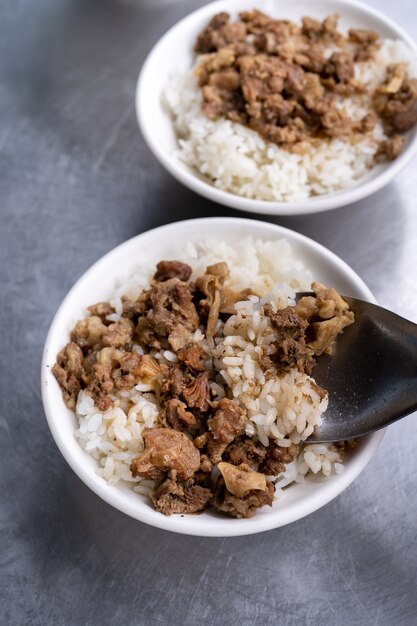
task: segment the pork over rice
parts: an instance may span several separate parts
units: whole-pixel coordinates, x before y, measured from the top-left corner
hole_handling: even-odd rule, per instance
[[[219,188],[244,196],[263,200],[296,201],[350,186],[380,161],[395,159],[402,151],[406,142],[405,133],[417,123],[417,74],[413,54],[402,42],[380,38],[376,31],[353,28],[346,33],[338,29],[338,15],[331,15],[322,21],[304,16],[300,24],[273,18],[256,9],[243,12],[234,20],[225,12],[215,15],[199,35],[195,43],[195,67],[182,75],[172,76],[165,93],[165,100],[173,118],[179,141],[178,156]]]
[[[147,494],[156,510],[166,515],[201,512],[209,507],[235,517],[250,517],[260,508],[271,504],[287,484],[304,481],[308,473],[328,475],[342,470],[342,446],[310,444],[306,441],[320,423],[328,402],[328,393],[314,382],[314,365],[323,353],[331,353],[336,336],[355,321],[353,314],[337,291],[313,280],[285,240],[265,242],[248,239],[234,243],[207,241],[188,245],[181,259],[161,260],[149,271],[142,267],[115,295],[112,301],[90,305],[87,316],[77,322],[70,333],[70,340],[57,356],[53,372],[61,388],[66,405],[77,414],[79,425],[75,434],[82,447],[98,460],[98,472],[113,485],[120,480],[129,481],[137,492]],[[311,295],[295,301],[295,291],[311,288]]]

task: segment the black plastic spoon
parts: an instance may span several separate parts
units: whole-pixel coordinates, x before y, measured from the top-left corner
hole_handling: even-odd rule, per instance
[[[309,438],[310,442],[329,442],[358,437],[382,428],[417,410],[417,325],[379,306],[354,298],[343,296],[355,314],[355,322],[344,330],[337,338],[332,355],[323,354],[318,359],[312,375],[318,384],[329,391],[329,405],[323,416],[323,422]],[[315,294],[298,294],[302,296]]]

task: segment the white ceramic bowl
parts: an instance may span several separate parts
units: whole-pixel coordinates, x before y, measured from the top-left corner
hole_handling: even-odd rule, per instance
[[[205,6],[186,17],[169,30],[152,49],[144,64],[138,80],[136,92],[136,113],[142,133],[150,149],[163,166],[182,183],[199,194],[221,204],[245,211],[273,215],[290,215],[320,212],[346,205],[362,199],[375,192],[391,181],[410,160],[417,149],[417,128],[410,131],[407,146],[397,159],[377,165],[354,186],[348,189],[298,202],[277,202],[249,199],[218,189],[206,181],[194,170],[179,160],[175,153],[178,146],[171,119],[163,104],[162,95],[170,75],[176,72],[189,70],[193,62],[193,46],[198,34],[214,14],[224,10],[235,16],[239,11],[256,7],[274,16],[298,21],[304,15],[320,18],[336,13],[340,15],[340,25],[342,29],[353,27],[374,29],[383,37],[403,40],[417,54],[417,46],[404,30],[387,17],[370,7],[354,0],[293,0],[288,2],[268,0],[221,0]]]
[[[265,506],[251,519],[235,520],[210,512],[195,516],[190,515],[166,517],[154,510],[146,497],[138,495],[126,484],[110,486],[96,472],[97,462],[81,449],[74,436],[77,422],[75,415],[64,404],[60,388],[51,372],[57,354],[68,341],[70,331],[76,321],[85,315],[85,308],[92,303],[110,298],[116,286],[129,276],[142,261],[157,261],[163,258],[174,258],[187,241],[197,241],[204,237],[215,237],[227,240],[236,240],[248,235],[262,239],[274,239],[284,237],[291,243],[297,256],[302,259],[311,270],[315,278],[339,289],[342,293],[373,301],[373,295],[359,277],[342,260],[318,243],[285,228],[253,220],[226,218],[207,218],[174,223],[146,232],[115,248],[96,263],[81,277],[65,298],[54,318],[45,344],[41,376],[42,393],[45,411],[52,434],[62,454],[81,480],[105,501],[132,517],[157,527],[185,534],[208,536],[231,536],[255,533],[282,526],[305,516],[321,507],[338,495],[359,475],[374,454],[383,436],[383,431],[362,438],[358,447],[347,459],[344,473],[325,479],[309,478],[305,484],[294,485],[284,492],[284,497],[271,508]]]

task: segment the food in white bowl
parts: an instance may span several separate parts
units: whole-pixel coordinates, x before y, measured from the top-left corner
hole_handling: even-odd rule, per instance
[[[260,12],[253,11],[253,4],[246,0],[220,0],[193,13],[173,27],[157,44],[144,64],[138,81],[136,99],[138,120],[144,137],[154,154],[171,173],[190,188],[217,202],[244,210],[273,214],[292,214],[322,211],[351,203],[370,194],[389,182],[411,158],[417,145],[415,93],[416,89],[416,47],[411,38],[388,18],[362,3],[343,0],[317,0],[313,7],[302,0],[280,5],[261,0],[256,4]]]
[[[88,306],[89,315],[78,321],[70,332],[70,342],[60,351],[52,370],[61,387],[67,408],[75,409],[80,425],[75,434],[84,449],[98,459],[100,475],[114,485],[121,478],[139,485],[134,489],[148,492],[155,509],[165,515],[199,513],[211,506],[234,517],[251,517],[259,507],[272,504],[275,493],[294,481],[302,481],[309,472],[326,475],[342,470],[344,444],[303,444],[321,422],[328,402],[327,391],[319,387],[311,376],[317,357],[330,352],[337,335],[355,320],[352,311],[337,292],[313,281],[311,288],[315,295],[295,300],[296,291],[310,289],[309,275],[285,240],[257,241],[249,237],[234,244],[219,240],[203,240],[191,245],[178,259],[163,259],[153,268],[139,266],[132,280],[121,286],[113,299]]]
[[[139,519],[149,520],[151,504],[142,494],[150,493],[156,509],[151,523],[167,528],[199,534],[217,534],[215,519],[226,534],[256,532],[256,527],[230,530],[216,512],[194,516],[186,514],[199,511],[210,504],[239,518],[254,514],[258,507],[269,503],[273,519],[281,507],[286,510],[287,493],[307,486],[307,493],[321,483],[348,484],[352,478],[352,469],[380,437],[373,435],[347,454],[345,471],[342,466],[344,449],[333,445],[303,444],[325,411],[327,397],[310,376],[313,352],[321,349],[302,334],[309,323],[301,321],[292,300],[295,290],[308,288],[314,275],[322,280],[330,277],[309,263],[310,250],[299,258],[304,239],[271,226],[236,220],[198,220],[183,224],[175,224],[153,232],[165,231],[168,240],[159,245],[158,255],[137,243],[138,258],[108,278],[108,288],[96,290],[99,301],[105,293],[107,304],[93,307],[81,321],[83,307],[91,303],[91,277],[84,282],[82,302],[77,303],[72,315],[61,318],[61,335],[48,343],[45,367],[52,366],[59,351],[58,363],[53,369],[65,392],[71,428],[56,419],[57,411],[46,404],[47,414],[62,448],[70,443],[61,437],[65,429],[85,457],[92,457],[88,467],[88,483],[101,481],[98,492],[113,501]],[[279,341],[283,316],[298,328],[298,343]],[[237,471],[255,487],[239,493],[233,485],[233,473]],[[160,264],[156,282],[151,281],[159,257],[179,260],[188,265]],[[259,531],[265,527],[265,511],[270,508],[265,506],[255,515],[260,521]],[[322,297],[340,302],[335,293],[317,288]],[[184,513],[184,517],[173,515],[165,525],[163,513]],[[340,316],[336,331],[352,320]],[[48,370],[49,385],[59,392],[56,382]],[[152,232],[137,238],[152,241]],[[248,524],[251,520],[238,520],[234,524]],[[200,240],[202,228],[209,239]],[[185,462],[180,460],[185,445]],[[177,307],[179,293],[182,307]],[[44,397],[52,391],[45,388]]]
[[[197,37],[194,46],[196,57],[194,65],[187,72],[171,75],[164,97],[172,116],[179,143],[178,157],[219,189],[254,199],[272,201],[299,201],[351,187],[380,161],[396,159],[405,147],[406,133],[417,123],[417,67],[415,55],[402,41],[382,38],[373,30],[351,28],[347,33],[338,29],[338,15],[327,16],[323,21],[305,15],[299,23],[274,18],[255,9],[241,12],[235,20],[226,12],[215,14]]]

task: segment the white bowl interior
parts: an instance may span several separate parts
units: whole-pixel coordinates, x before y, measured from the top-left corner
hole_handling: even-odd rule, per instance
[[[379,164],[360,180],[354,187],[301,202],[269,202],[243,198],[215,188],[195,171],[176,157],[177,141],[170,116],[163,103],[163,94],[169,76],[179,71],[186,71],[191,68],[193,61],[193,46],[198,34],[214,14],[221,11],[228,11],[232,16],[243,10],[249,10],[255,6],[269,14],[281,18],[299,21],[302,16],[307,15],[322,19],[335,12],[340,15],[339,25],[342,29],[355,28],[373,28],[383,37],[403,40],[417,53],[417,49],[412,39],[397,25],[372,8],[350,0],[315,0],[314,4],[306,0],[292,0],[288,2],[269,0],[221,0],[205,6],[191,14],[173,27],[160,39],[147,58],[138,81],[136,97],[137,115],[142,132],[152,152],[171,174],[195,191],[220,203],[247,211],[272,214],[292,214],[322,211],[353,202],[377,190],[389,181],[410,159],[417,145],[417,129],[410,130],[407,147],[395,161]]]
[[[253,518],[245,520],[229,519],[210,512],[195,516],[164,516],[153,509],[147,498],[136,494],[128,484],[109,486],[96,472],[97,461],[81,449],[74,436],[77,422],[75,415],[65,407],[60,389],[51,371],[58,352],[68,342],[70,330],[77,320],[85,315],[85,308],[92,303],[111,298],[114,288],[126,279],[141,263],[175,257],[187,241],[197,241],[204,237],[214,237],[234,241],[249,235],[262,239],[274,239],[285,237],[292,245],[297,255],[311,270],[315,278],[339,289],[342,293],[374,301],[373,295],[359,277],[339,258],[322,246],[303,236],[278,226],[251,220],[227,218],[208,218],[175,223],[149,231],[130,240],[116,248],[101,259],[84,274],[70,291],[57,312],[51,326],[45,346],[41,376],[43,400],[48,423],[56,443],[69,464],[83,481],[98,495],[116,508],[137,519],[157,527],[181,533],[208,536],[229,536],[256,533],[287,524],[316,510],[331,500],[347,487],[363,469],[375,452],[383,435],[382,431],[363,438],[359,446],[347,460],[344,473],[325,479],[310,478],[303,484],[294,485],[284,492],[284,497],[271,508],[265,507]]]

